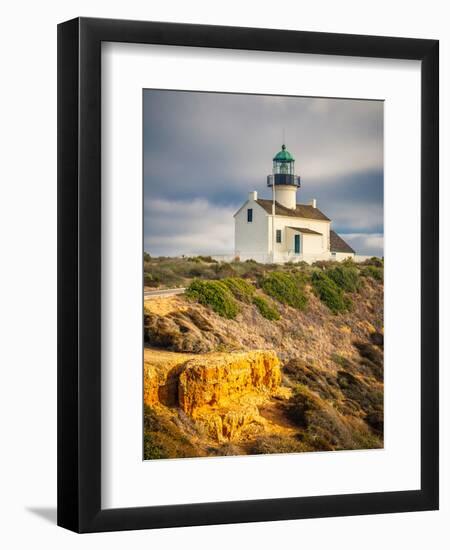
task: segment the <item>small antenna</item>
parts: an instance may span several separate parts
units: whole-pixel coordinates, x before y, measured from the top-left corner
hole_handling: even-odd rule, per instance
[[[283,126],[282,133],[282,144],[285,145],[285,129]]]

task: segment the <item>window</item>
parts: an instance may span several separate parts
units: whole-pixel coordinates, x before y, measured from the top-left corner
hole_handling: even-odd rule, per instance
[[[281,243],[282,241],[282,231],[277,229],[276,232],[276,243]]]
[[[247,209],[247,222],[249,222],[249,223],[253,221],[253,209]]]

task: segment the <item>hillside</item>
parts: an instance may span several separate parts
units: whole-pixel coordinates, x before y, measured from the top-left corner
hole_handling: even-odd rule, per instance
[[[173,268],[174,277],[183,277],[179,286],[187,287],[186,294],[145,301],[144,314],[144,455],[146,459],[182,457],[378,448],[383,446],[383,276],[382,261],[375,259],[363,265],[339,264],[264,266],[252,262],[217,264],[206,259],[165,259],[165,269]],[[148,259],[146,269],[151,278],[152,259]],[[160,270],[164,262],[153,262]]]

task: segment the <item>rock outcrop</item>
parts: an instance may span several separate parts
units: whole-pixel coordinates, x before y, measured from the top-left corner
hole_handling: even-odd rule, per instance
[[[253,433],[257,430],[263,429],[267,422],[260,414],[257,406],[279,391],[281,380],[280,363],[276,354],[272,351],[259,351],[205,354],[200,357],[187,354],[173,354],[160,352],[161,360],[146,362],[144,370],[144,403],[148,406],[178,407],[199,425],[206,435],[218,441],[232,441],[249,430]]]
[[[187,361],[179,378],[178,396],[181,408],[188,414],[193,416],[197,410],[205,406],[224,406],[247,393],[271,393],[280,385],[281,379],[280,363],[274,351],[252,351],[222,354],[209,357],[205,356]]]
[[[279,388],[281,381],[280,363],[276,354],[272,351],[250,351],[252,352],[231,353],[209,358],[196,358],[187,362],[179,378],[178,394],[180,407],[201,425],[208,435],[219,441],[233,441],[249,433],[253,434],[264,429],[267,422],[260,414],[258,406]]]

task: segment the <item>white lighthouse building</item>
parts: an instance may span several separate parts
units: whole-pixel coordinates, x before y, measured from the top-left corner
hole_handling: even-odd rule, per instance
[[[259,198],[256,191],[250,192],[247,200],[235,214],[235,255],[242,261],[252,259],[261,263],[280,263],[305,261],[309,263],[320,260],[341,260],[355,256],[355,251],[336,233],[330,229],[331,221],[317,206],[316,199],[307,204],[297,203],[297,194],[301,184],[299,176],[295,174],[295,160],[283,144],[281,149],[273,159],[273,171],[267,178],[267,185],[272,191],[272,197],[268,199]]]

